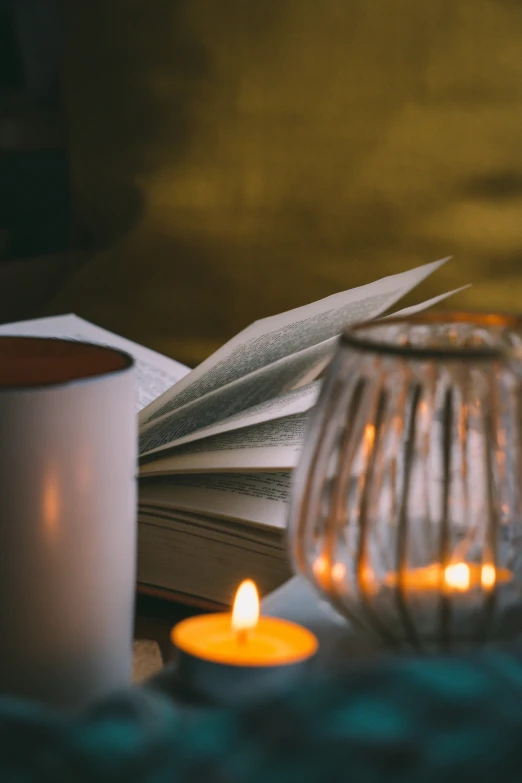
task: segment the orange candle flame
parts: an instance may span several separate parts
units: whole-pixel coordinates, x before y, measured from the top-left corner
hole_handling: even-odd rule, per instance
[[[232,628],[237,634],[237,640],[239,644],[246,644],[248,632],[256,628],[259,618],[259,598],[257,589],[255,583],[251,580],[244,580],[237,590],[233,606],[231,622]]]
[[[468,565],[464,563],[456,563],[446,566],[444,574],[444,581],[447,587],[457,590],[465,591],[469,589],[470,585],[470,570]]]
[[[465,591],[469,589],[471,584],[471,571],[469,566],[464,563],[456,563],[448,566],[445,570],[444,579],[446,586],[456,590]],[[484,589],[490,589],[495,585],[497,578],[495,566],[486,564],[480,568],[480,583]]]

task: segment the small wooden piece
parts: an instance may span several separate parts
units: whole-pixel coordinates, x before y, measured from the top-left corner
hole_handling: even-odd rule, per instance
[[[138,684],[160,672],[163,667],[163,662],[159,646],[156,641],[139,639],[134,641],[133,646],[133,683]]]

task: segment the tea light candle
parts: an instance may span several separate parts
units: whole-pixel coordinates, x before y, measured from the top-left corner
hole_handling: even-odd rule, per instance
[[[511,581],[512,575],[508,569],[496,568],[492,565],[469,564],[462,562],[447,565],[442,573],[442,566],[435,564],[420,568],[405,571],[400,581],[399,575],[394,573],[388,575],[383,583],[390,587],[402,586],[404,590],[425,591],[441,590],[447,593],[464,593],[479,588],[487,591],[493,589],[498,584],[502,584]]]
[[[492,639],[502,634],[502,626],[520,601],[514,588],[513,574],[509,569],[496,567],[491,564],[455,562],[444,567],[435,563],[424,567],[405,569],[403,573],[392,572],[385,576],[381,586],[376,585],[370,578],[366,585],[366,594],[371,606],[391,633],[397,638],[402,639],[407,633],[403,615],[399,611],[398,595],[402,594],[403,611],[407,611],[417,635],[427,649],[437,648],[440,641],[441,597],[446,600],[449,613],[451,644],[453,648],[475,644],[487,611],[487,599],[495,590],[496,608],[495,621],[488,620],[488,637]]]
[[[197,694],[219,703],[229,703],[287,686],[303,675],[318,649],[318,639],[309,631],[303,627],[282,619],[259,616],[259,599],[255,585],[250,579],[239,585],[232,612],[203,615],[186,619],[174,627],[171,634],[171,640],[178,653],[178,674],[182,682]]]

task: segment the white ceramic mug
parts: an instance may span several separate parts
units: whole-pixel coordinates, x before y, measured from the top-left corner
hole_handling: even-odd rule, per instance
[[[25,696],[59,706],[76,707],[129,683],[132,669],[132,636],[135,586],[137,422],[135,412],[135,374],[133,358],[111,348],[72,341],[40,338],[0,336],[0,693]]]

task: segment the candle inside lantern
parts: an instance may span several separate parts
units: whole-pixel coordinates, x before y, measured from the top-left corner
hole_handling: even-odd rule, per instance
[[[437,563],[387,574],[379,587],[369,594],[372,609],[379,614],[388,631],[396,639],[406,638],[417,647],[419,638],[424,649],[438,649],[450,635],[452,649],[467,649],[467,645],[476,643],[475,639],[482,639],[485,618],[489,617],[489,598],[496,594],[496,606],[500,617],[519,601],[512,591],[514,583],[512,572],[508,568],[497,567],[491,563],[470,563],[455,561],[445,566]],[[497,626],[490,625],[490,639],[497,633]],[[447,613],[441,614],[442,600],[446,601]],[[406,625],[404,619],[406,611],[411,625]]]
[[[318,639],[304,627],[282,619],[259,616],[259,600],[255,584],[250,580],[245,580],[237,591],[232,612],[203,615],[186,619],[173,628],[170,638],[178,652],[178,667],[180,675],[193,689],[215,700],[227,702],[290,682],[313,657],[318,649]]]
[[[389,587],[395,587],[400,586],[407,590],[423,591],[440,590],[451,592],[465,592],[480,587],[485,590],[492,590],[495,585],[510,582],[513,574],[506,568],[496,568],[491,564],[470,564],[463,562],[451,563],[444,568],[439,564],[434,564],[424,567],[406,570],[400,575],[396,573],[388,574],[383,582]]]

